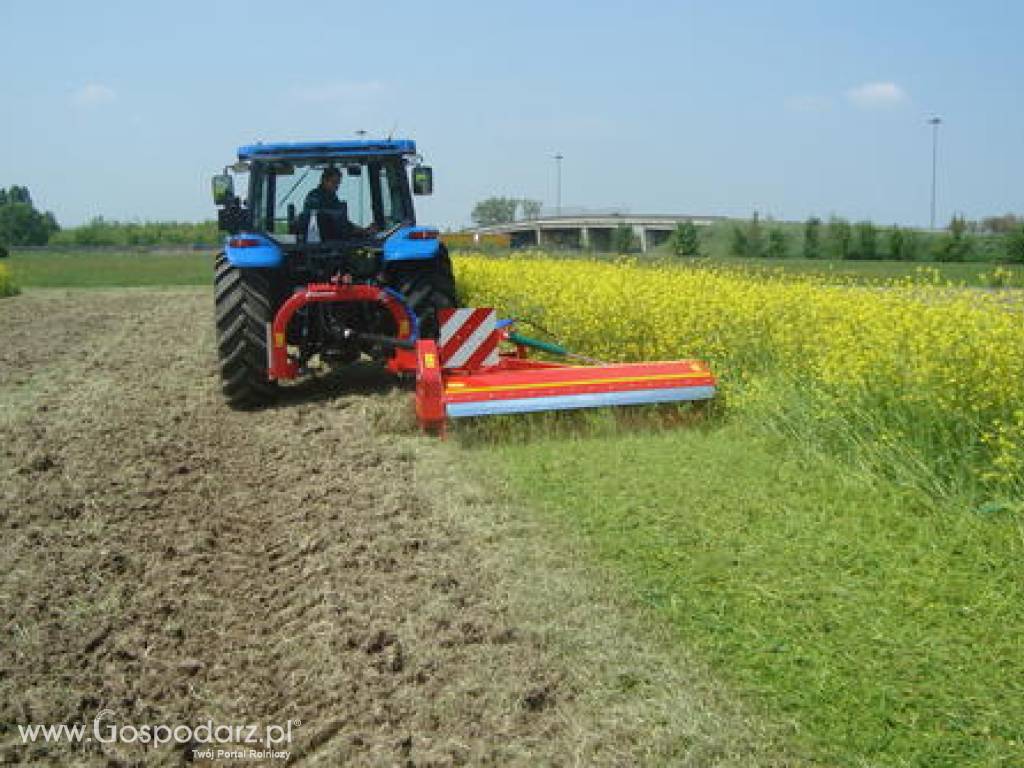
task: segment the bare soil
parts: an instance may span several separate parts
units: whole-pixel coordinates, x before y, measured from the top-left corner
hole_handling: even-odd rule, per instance
[[[580,573],[566,550],[537,548],[539,532],[477,483],[452,447],[413,434],[407,394],[381,374],[364,368],[288,391],[275,409],[233,412],[220,401],[212,341],[211,298],[206,290],[124,290],[35,291],[0,304],[0,763],[99,766],[274,763],[269,760],[208,760],[195,756],[196,743],[149,748],[127,744],[24,744],[17,725],[91,723],[99,711],[111,710],[107,724],[295,724],[287,762],[293,765],[636,765],[781,764],[769,733],[741,712],[698,667],[665,651],[603,586]]]

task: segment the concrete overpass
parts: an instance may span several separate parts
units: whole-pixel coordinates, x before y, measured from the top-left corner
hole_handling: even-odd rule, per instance
[[[689,221],[698,226],[706,226],[725,218],[721,216],[611,214],[548,216],[496,225],[469,229],[468,233],[509,235],[512,247],[537,247],[589,249],[600,251],[612,251],[613,233],[618,227],[627,226],[631,228],[643,253],[665,242],[678,224]]]

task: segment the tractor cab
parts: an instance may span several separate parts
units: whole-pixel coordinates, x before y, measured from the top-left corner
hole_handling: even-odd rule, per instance
[[[458,304],[450,260],[437,228],[417,225],[412,196],[433,193],[433,171],[422,163],[413,140],[372,140],[258,144],[239,147],[237,161],[213,178],[213,199],[218,208],[218,224],[226,235],[215,278],[222,351],[223,389],[233,405],[255,405],[266,401],[276,378],[284,378],[283,370],[299,372],[312,360],[352,362],[364,355],[390,360],[411,338],[437,336],[437,311]],[[276,370],[271,363],[275,349],[281,360],[295,362]],[[244,322],[258,316],[259,332]],[[273,334],[268,330],[275,322],[283,329]]]
[[[260,240],[260,245],[247,245],[251,248],[269,247],[260,254],[236,254],[242,264],[253,266],[278,266],[281,261],[274,247],[283,254],[304,251],[318,254],[345,246],[379,247],[385,259],[423,258],[431,248],[412,248],[402,241],[437,240],[435,228],[417,227],[412,195],[432,194],[432,168],[422,165],[411,140],[389,140],[248,145],[238,150],[238,161],[213,178],[213,194],[220,228],[233,236],[246,235],[253,237],[228,238],[227,248],[238,248],[230,240]],[[235,193],[244,189],[245,198]]]

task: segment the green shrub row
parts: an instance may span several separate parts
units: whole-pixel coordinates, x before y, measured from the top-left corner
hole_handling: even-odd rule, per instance
[[[146,246],[169,245],[215,245],[222,239],[215,221],[195,223],[170,221],[133,223],[110,221],[97,217],[85,225],[61,230],[50,237],[48,245],[67,246]]]
[[[955,217],[943,232],[929,232],[897,226],[879,227],[868,220],[852,224],[843,218],[834,217],[825,222],[816,217],[809,218],[803,225],[779,224],[763,221],[756,215],[749,221],[728,223],[728,254],[733,256],[775,258],[800,257],[811,259],[925,261],[957,262],[970,261],[1003,261],[1024,263],[1024,223],[1005,233],[973,233],[964,217]],[[721,225],[716,225],[708,235],[710,241],[717,239],[721,245]],[[673,242],[678,244],[683,224],[673,236]],[[674,252],[684,255],[677,247]]]

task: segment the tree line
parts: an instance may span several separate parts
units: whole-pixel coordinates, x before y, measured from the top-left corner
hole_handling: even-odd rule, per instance
[[[97,216],[85,225],[66,229],[54,234],[49,241],[50,246],[120,246],[124,247],[143,246],[188,246],[195,245],[216,246],[223,238],[215,220],[197,223],[165,221],[135,223],[111,221]]]
[[[842,260],[895,260],[900,261],[931,260],[949,262],[980,260],[1024,262],[1024,221],[1011,214],[971,223],[962,216],[954,216],[943,232],[926,232],[898,226],[880,227],[869,221],[852,223],[835,215],[826,222],[812,215],[802,226],[802,237],[797,237],[791,228],[762,222],[756,211],[750,221],[732,226],[729,251],[733,256],[779,258],[798,256],[810,259],[824,258]]]
[[[215,221],[194,223],[169,221],[145,222],[117,222],[98,217],[81,226],[62,229],[52,213],[37,210],[28,187],[16,185],[0,189],[0,256],[5,255],[11,246],[146,246],[170,245],[175,246],[204,245],[217,245],[222,238]]]
[[[0,187],[0,250],[0,255],[5,254],[8,246],[35,245],[45,245],[53,234],[61,230],[53,214],[48,211],[44,212],[37,210],[27,187],[15,185],[5,189]]]
[[[812,215],[802,225],[782,224],[762,220],[756,211],[750,221],[729,223],[728,253],[737,256],[760,258],[804,257],[811,259],[867,260],[882,259],[909,261],[920,260],[956,261],[977,260],[1024,262],[1024,217],[1008,214],[987,217],[974,221],[956,215],[940,234],[897,226],[879,227],[867,220],[854,223],[833,215],[826,221]],[[216,245],[223,238],[215,222],[117,222],[98,217],[81,226],[62,229],[51,212],[37,210],[27,187],[16,185],[0,189],[0,256],[11,246],[171,246]],[[539,218],[542,202],[526,198],[494,196],[476,203],[471,217],[479,227]],[[708,249],[701,233],[692,222],[681,222],[669,238],[667,248],[679,256],[696,256]],[[615,229],[612,236],[612,249],[626,254],[639,246],[630,226]]]
[[[491,226],[509,223],[519,220],[531,220],[540,217],[542,206],[540,201],[530,199],[499,196],[494,196],[476,203],[471,212],[471,220],[478,226]]]

